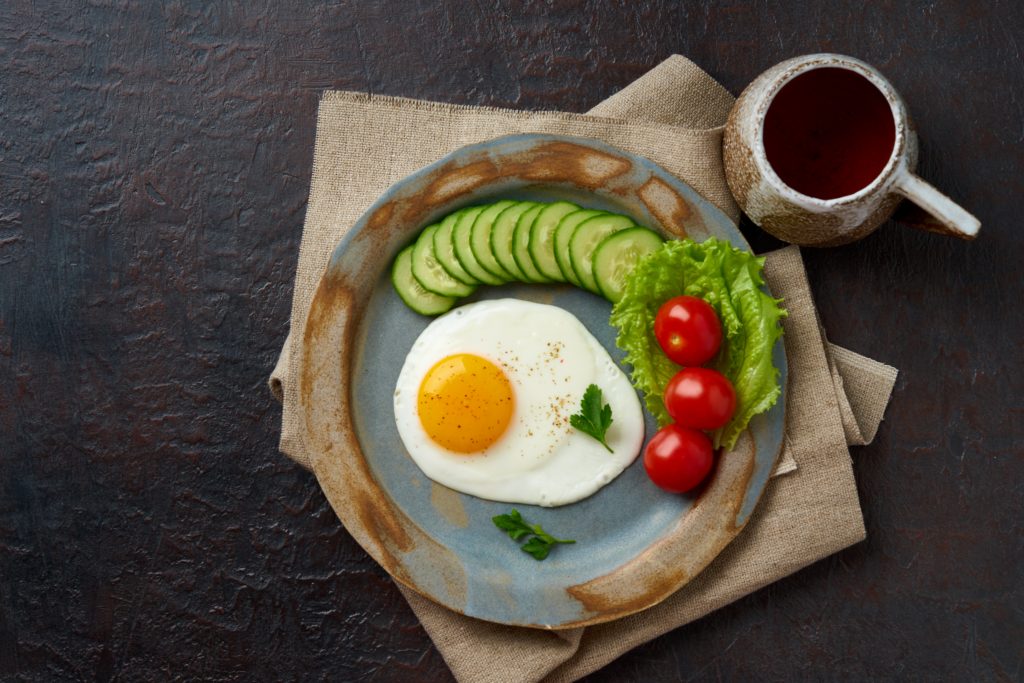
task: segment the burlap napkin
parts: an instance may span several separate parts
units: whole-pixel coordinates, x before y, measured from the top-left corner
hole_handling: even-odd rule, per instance
[[[643,642],[686,623],[864,538],[864,530],[847,443],[863,444],[873,439],[897,375],[894,369],[824,341],[798,250],[792,247],[769,254],[765,273],[773,292],[787,301],[786,344],[790,375],[785,448],[782,461],[746,529],[701,575],[660,605],[627,618],[599,626],[558,631],[546,631],[500,626],[462,616],[404,589],[403,593],[458,679],[468,681],[571,681],[596,669]],[[720,160],[721,130],[734,98],[686,58],[674,56],[585,115],[550,112],[525,112],[461,106],[328,91],[320,104],[312,183],[296,278],[290,333],[270,380],[271,391],[284,403],[281,450],[301,464],[308,464],[297,401],[296,372],[301,334],[313,292],[330,254],[343,234],[389,185],[463,145],[517,132],[559,133],[592,137],[650,158],[678,176],[736,219],[739,215],[725,182]]]

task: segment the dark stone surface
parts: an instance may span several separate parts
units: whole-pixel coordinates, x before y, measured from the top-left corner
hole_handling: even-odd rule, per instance
[[[1024,663],[1024,487],[1024,353],[1022,216],[1024,212],[1024,15],[1015,2],[833,3],[511,2],[204,2],[10,0],[0,3],[0,602],[0,680],[449,680],[447,667],[389,580],[340,527],[312,477],[276,453],[280,410],[263,386],[287,331],[291,286],[308,189],[318,94],[329,87],[478,104],[585,111],[675,51],[691,57],[735,92],[767,66],[792,55],[823,50],[851,53],[878,65],[906,96],[920,125],[923,175],[974,210],[984,224],[981,240],[968,244],[889,225],[857,245],[805,254],[824,324],[832,340],[901,368],[900,380],[877,441],[853,453],[869,540],[622,657],[591,680],[796,679],[1021,680]],[[744,226],[755,247],[774,244],[753,226]]]

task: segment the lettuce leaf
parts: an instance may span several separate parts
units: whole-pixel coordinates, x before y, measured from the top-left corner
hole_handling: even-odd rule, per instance
[[[780,321],[786,314],[780,303],[763,290],[763,259],[714,238],[698,243],[688,240],[667,241],[660,249],[641,260],[627,279],[624,295],[612,310],[610,322],[618,328],[617,345],[626,352],[625,361],[632,366],[632,382],[643,394],[648,409],[663,427],[671,422],[662,398],[665,386],[680,368],[663,353],[653,333],[653,324],[659,308],[667,300],[678,295],[692,295],[706,300],[718,313],[723,329],[723,345],[711,365],[730,378],[736,392],[737,406],[731,421],[713,435],[715,444],[730,450],[753,416],[771,409],[781,393],[779,371],[772,363],[772,349],[782,334]]]

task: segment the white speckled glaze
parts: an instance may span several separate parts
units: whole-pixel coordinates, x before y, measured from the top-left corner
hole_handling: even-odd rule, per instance
[[[888,81],[873,67],[852,57],[823,53],[793,58],[776,65],[762,74],[747,87],[736,102],[727,122],[723,145],[726,175],[731,190],[741,208],[757,224],[780,239],[803,246],[832,246],[851,242],[867,235],[889,218],[902,198],[908,198],[933,215],[940,224],[928,229],[965,239],[974,239],[980,228],[979,220],[915,175],[918,151],[916,134],[902,99]],[[766,158],[763,137],[765,116],[776,94],[793,78],[810,70],[825,67],[849,69],[859,74],[876,86],[889,103],[895,123],[895,143],[890,158],[882,171],[870,184],[853,194],[833,199],[820,199],[803,194],[786,185],[778,176]]]

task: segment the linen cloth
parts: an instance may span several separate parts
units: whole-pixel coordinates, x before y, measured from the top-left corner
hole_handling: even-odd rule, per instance
[[[866,444],[874,437],[895,382],[896,370],[824,340],[798,249],[791,247],[768,254],[765,276],[774,295],[784,297],[789,316],[784,322],[790,379],[786,421],[786,441],[778,467],[746,529],[698,577],[662,603],[640,613],[603,625],[554,631],[500,626],[460,615],[399,586],[456,677],[462,681],[571,681],[599,668],[639,644],[693,620],[864,538],[865,534],[847,444]],[[533,132],[591,137],[651,159],[691,185],[734,220],[740,215],[725,182],[721,156],[722,128],[734,98],[688,59],[675,55],[584,115],[557,112],[530,112],[455,105],[345,92],[326,92],[320,104],[310,197],[299,255],[289,335],[269,382],[272,393],[283,402],[281,450],[300,464],[309,467],[297,397],[298,345],[315,287],[335,245],[365,210],[393,183],[462,146],[507,134]]]

